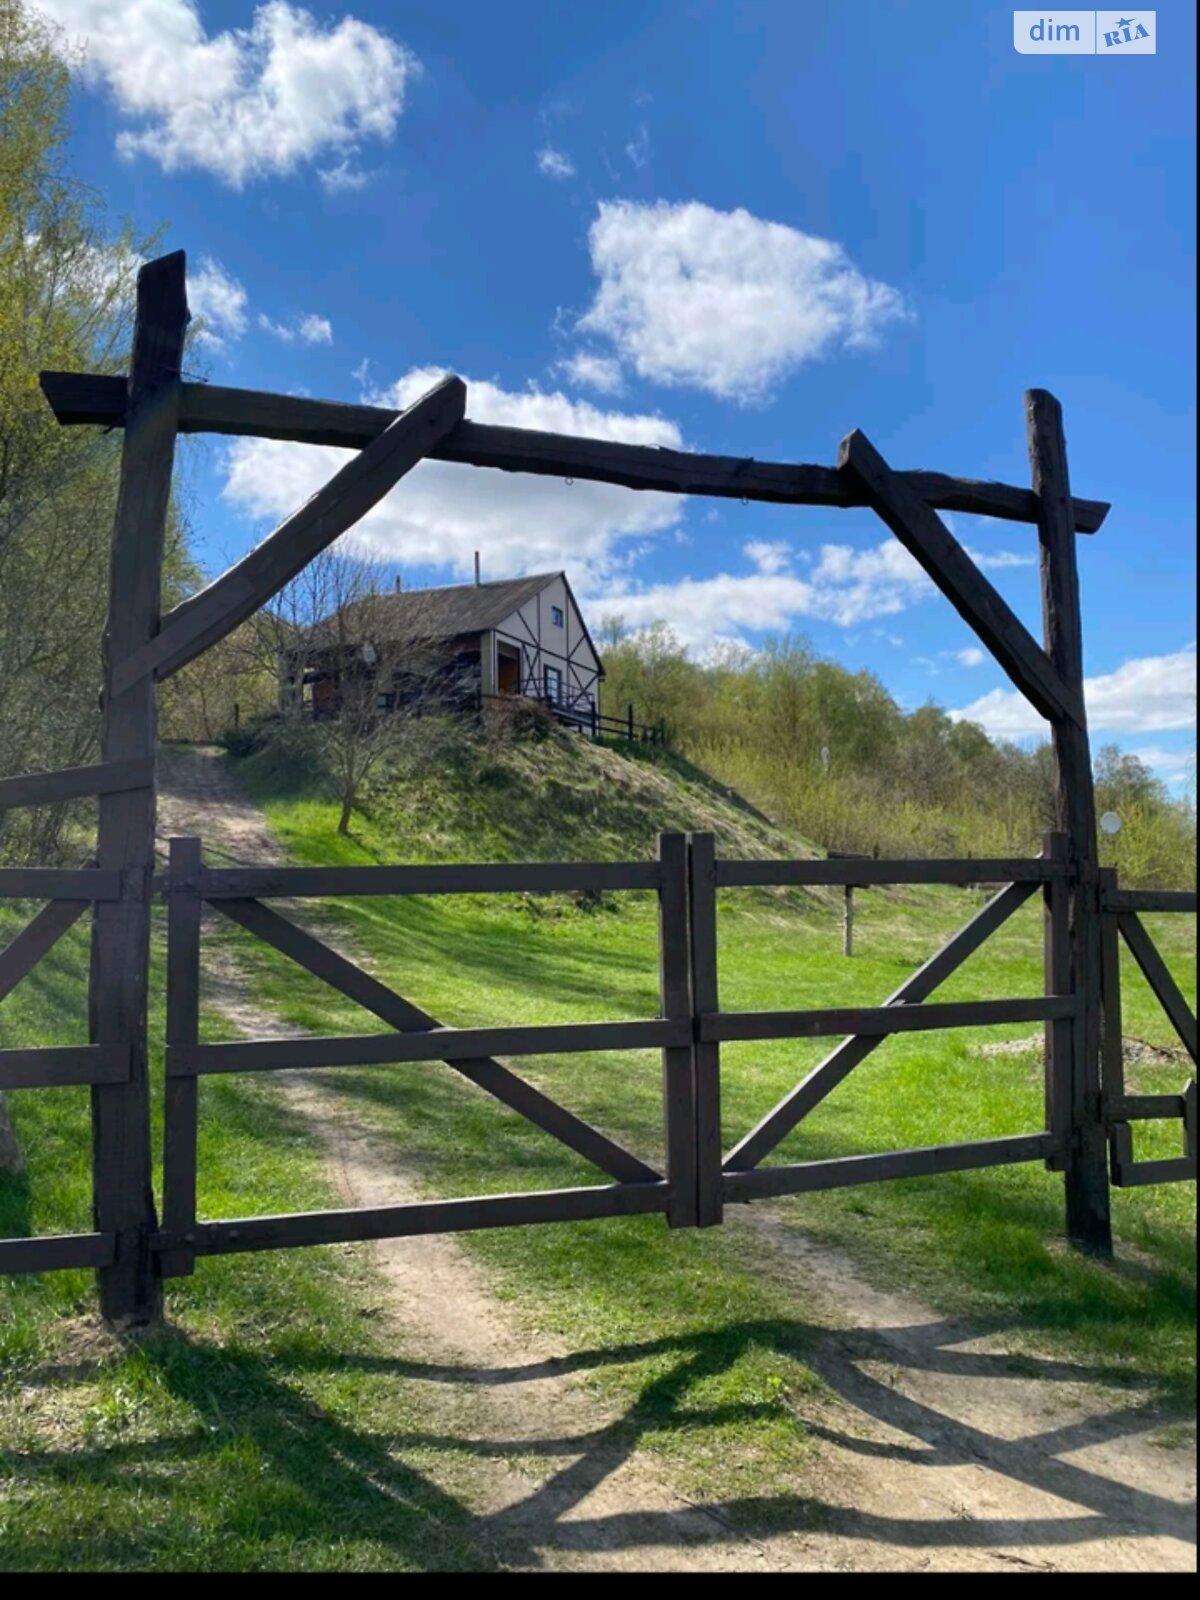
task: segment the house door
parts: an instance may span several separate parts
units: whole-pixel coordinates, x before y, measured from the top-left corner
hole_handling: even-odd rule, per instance
[[[509,645],[497,644],[497,693],[504,695],[516,695],[520,693],[520,658],[518,649]]]

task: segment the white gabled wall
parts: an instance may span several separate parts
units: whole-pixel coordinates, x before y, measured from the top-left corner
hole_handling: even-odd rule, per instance
[[[540,695],[545,694],[545,667],[557,667],[562,674],[564,704],[585,712],[593,700],[598,702],[598,682],[600,663],[588,639],[579,612],[562,577],[555,577],[536,595],[502,621],[493,632],[491,647],[483,652],[492,658],[492,674],[498,641],[519,647],[522,655],[522,692]],[[553,608],[558,607],[564,616],[561,627],[553,622]]]

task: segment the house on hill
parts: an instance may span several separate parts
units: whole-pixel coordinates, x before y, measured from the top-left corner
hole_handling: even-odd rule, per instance
[[[520,696],[544,702],[558,719],[582,727],[596,727],[602,664],[565,574],[556,572],[513,579],[398,592],[354,600],[308,629],[281,654],[281,692],[285,703],[300,703],[316,717],[338,716],[350,687],[374,696],[374,708],[382,713],[420,702],[467,709],[495,696]]]

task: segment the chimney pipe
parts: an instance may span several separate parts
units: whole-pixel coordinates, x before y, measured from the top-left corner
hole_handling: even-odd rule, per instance
[[[480,551],[474,551],[474,578],[475,586],[480,586],[481,581]]]

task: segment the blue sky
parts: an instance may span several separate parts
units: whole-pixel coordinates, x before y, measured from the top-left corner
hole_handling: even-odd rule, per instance
[[[1194,245],[1194,5],[1157,7],[1157,55],[1125,59],[1017,54],[1010,9],[971,0],[872,0],[856,5],[774,0],[418,5],[350,0],[350,9],[174,0],[36,0],[87,52],[74,107],[74,162],[117,212],[188,252],[192,303],[207,325],[192,360],[216,383],[406,404],[445,369],[466,377],[475,418],[782,460],[832,462],[845,432],[860,426],[892,464],[1027,482],[1021,392],[1043,385],[1064,402],[1075,492],[1114,502],[1102,532],[1079,540],[1093,738],[1142,753],[1169,781],[1186,783],[1195,740]],[[698,654],[719,640],[793,630],[851,668],[871,668],[905,706],[933,697],[1009,737],[1038,730],[973,637],[869,513],[673,499],[425,464],[360,529],[360,548],[420,584],[465,577],[478,547],[487,577],[565,566],[591,615],[667,620]],[[262,442],[189,445],[190,496],[201,555],[212,568],[244,549],[335,469],[335,454]],[[949,520],[1035,631],[1040,631],[1033,529],[958,516]]]

